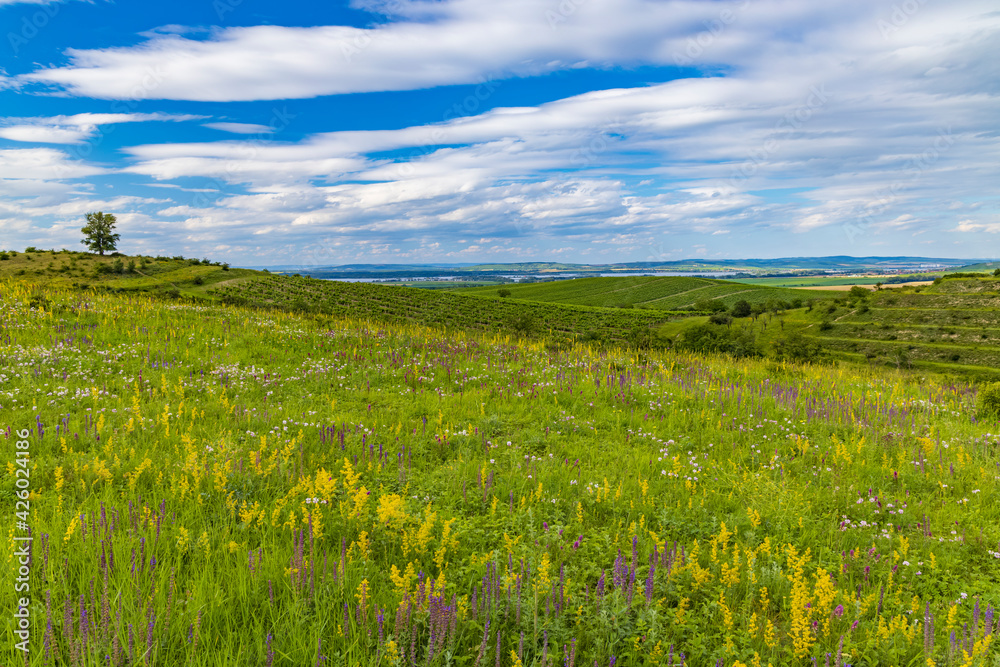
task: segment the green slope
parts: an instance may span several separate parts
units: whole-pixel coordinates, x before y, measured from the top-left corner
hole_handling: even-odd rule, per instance
[[[212,295],[232,303],[281,308],[318,314],[391,323],[407,322],[454,329],[546,334],[564,334],[568,336],[590,336],[598,339],[626,341],[637,331],[648,330],[666,321],[670,315],[666,312],[599,308],[568,304],[546,304],[488,296],[472,296],[448,292],[366,283],[351,283],[270,275],[218,285],[211,290]]]
[[[791,303],[797,300],[831,299],[838,295],[825,291],[788,289],[746,284],[739,282],[692,277],[645,277],[607,277],[585,278],[538,283],[507,285],[512,298],[547,303],[559,303],[606,307],[630,306],[666,310],[674,310],[691,307],[697,302],[706,299],[718,299],[728,307],[741,299],[753,303],[762,303],[773,300]],[[497,288],[485,287],[460,290],[456,293],[478,295],[497,295]]]

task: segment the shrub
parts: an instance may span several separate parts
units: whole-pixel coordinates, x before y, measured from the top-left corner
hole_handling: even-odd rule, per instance
[[[124,272],[125,268],[124,264],[120,258],[116,258],[114,262],[112,263],[111,268],[112,273],[122,274]]]
[[[1000,382],[993,382],[980,387],[977,396],[977,412],[980,419],[995,419],[1000,418]]]
[[[750,316],[752,312],[752,308],[748,301],[744,300],[738,300],[732,307],[730,314],[735,318],[741,318]]]
[[[10,255],[6,252],[0,252],[0,261],[6,261],[10,259]]]
[[[519,334],[524,337],[528,337],[535,333],[538,327],[538,323],[533,312],[525,312],[513,316],[509,318],[508,323],[509,327]]]
[[[775,356],[779,359],[800,362],[814,362],[819,358],[821,350],[819,343],[805,336],[799,331],[792,331],[776,341],[775,346]]]
[[[827,331],[833,328],[833,324],[828,320],[823,320],[819,326],[819,331]]]
[[[712,313],[725,311],[726,309],[725,305],[718,299],[702,299],[694,302],[694,308],[699,311]]]
[[[732,321],[732,317],[727,314],[723,312],[717,312],[719,313],[714,313],[709,317],[709,321],[714,324],[725,325],[729,325]]]
[[[25,253],[28,253],[37,252],[37,248],[33,246],[30,246],[25,249]]]
[[[225,271],[229,271],[230,269],[230,264],[228,263],[223,263],[221,266],[222,270]]]
[[[199,275],[194,278],[193,281],[195,285],[203,285],[204,283],[204,277]]]

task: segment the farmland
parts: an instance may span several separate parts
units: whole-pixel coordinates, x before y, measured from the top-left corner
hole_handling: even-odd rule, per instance
[[[627,311],[566,304],[547,304],[497,298],[495,293],[484,299],[461,294],[367,283],[349,283],[302,278],[291,279],[275,275],[219,285],[211,291],[212,296],[237,304],[253,304],[341,317],[369,318],[379,322],[402,323],[411,322],[466,331],[504,331],[525,334],[544,334],[568,337],[587,335],[601,339],[623,339],[636,331],[648,331],[666,320],[670,313],[643,311]]]
[[[829,294],[812,291],[753,286],[731,281],[692,277],[609,277],[605,278],[585,278],[541,283],[506,285],[513,298],[546,303],[561,303],[608,307],[628,306],[664,310],[674,310],[693,306],[699,301],[717,299],[727,306],[732,306],[738,299],[754,303],[775,300],[787,301],[830,298]],[[496,295],[497,288],[482,287],[456,291],[461,294]]]
[[[205,300],[165,300],[143,293],[69,289],[46,277],[44,283],[0,282],[0,407],[8,461],[1,493],[8,517],[24,511],[9,531],[8,571],[16,565],[14,538],[30,535],[30,665],[629,665],[994,664],[1000,521],[998,423],[975,414],[976,387],[965,382],[855,364],[812,366],[577,343],[555,346],[493,328],[519,300],[431,294],[481,304],[474,327],[471,312],[428,328],[405,314],[430,308],[413,289],[343,290],[299,279],[247,276],[205,291]],[[894,294],[862,314],[841,304],[834,331],[852,317],[921,317],[912,307],[941,308],[960,292],[970,317],[991,317],[990,285],[979,290],[944,282],[936,294]],[[638,315],[644,312],[568,306],[582,318]],[[322,294],[319,310],[284,307]],[[10,649],[3,664],[19,664],[25,656]],[[8,621],[4,652],[18,642]],[[5,608],[15,608],[13,587],[4,588]],[[824,316],[817,307],[801,318]]]

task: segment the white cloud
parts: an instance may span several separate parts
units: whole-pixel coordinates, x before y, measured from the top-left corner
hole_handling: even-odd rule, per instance
[[[202,124],[206,127],[230,133],[241,134],[269,134],[274,132],[274,129],[266,125],[234,122],[214,122]]]
[[[571,68],[643,64],[726,66],[749,72],[764,62],[783,61],[784,72],[815,69],[829,64],[823,47],[851,45],[850,58],[867,58],[884,49],[886,40],[879,35],[877,21],[885,6],[854,0],[828,5],[813,3],[790,4],[780,0],[702,2],[695,0],[588,0],[584,2],[505,1],[502,11],[486,0],[449,0],[433,3],[403,0],[395,4],[395,20],[367,29],[342,26],[289,27],[275,25],[218,29],[206,39],[192,39],[174,32],[149,34],[147,41],[132,47],[68,50],[69,65],[39,69],[19,77],[20,82],[53,85],[77,95],[109,99],[171,99],[221,101],[303,98],[345,93],[412,89],[477,82],[492,77],[526,76]],[[926,5],[909,23],[927,25],[924,16],[934,14],[952,25],[961,20],[952,6],[934,12]],[[922,74],[938,65],[919,52],[903,54],[901,59],[920,61]],[[903,47],[920,44],[920,29],[909,26],[892,39],[914,36]],[[964,6],[984,14],[991,5],[982,0]]]
[[[68,154],[60,150],[44,148],[34,148],[30,149],[0,149],[0,179],[22,179],[52,181],[87,177],[105,173],[104,169],[72,159]]]
[[[204,116],[183,114],[145,113],[126,114],[122,113],[82,113],[68,116],[17,118],[11,117],[0,119],[0,138],[21,142],[65,144],[79,144],[85,142],[97,134],[100,126],[113,124],[158,121],[167,121],[178,122],[203,119]]]

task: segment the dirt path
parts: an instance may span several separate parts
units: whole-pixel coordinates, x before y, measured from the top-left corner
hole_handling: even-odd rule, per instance
[[[813,290],[826,291],[847,291],[856,286],[873,291],[875,290],[875,284],[863,284],[859,285],[837,285],[803,286],[790,287],[789,289]],[[884,284],[882,286],[883,289],[891,289],[909,286],[924,286],[933,284],[933,281],[911,281],[913,282]]]

